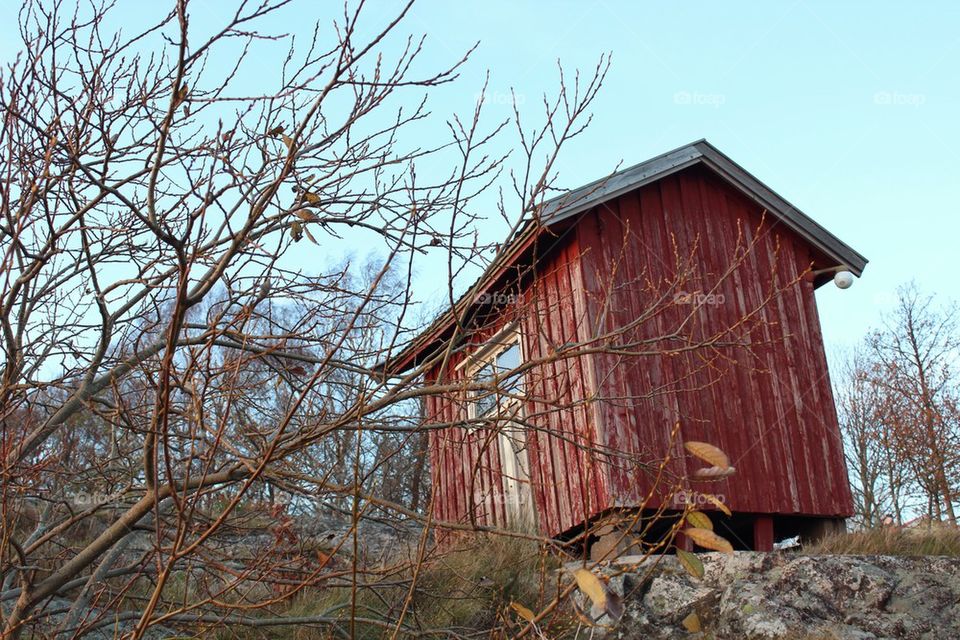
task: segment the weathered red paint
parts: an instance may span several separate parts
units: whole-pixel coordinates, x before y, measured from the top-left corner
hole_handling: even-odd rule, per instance
[[[768,515],[762,515],[755,518],[753,525],[753,548],[758,551],[772,551],[774,544],[774,525],[772,517]]]
[[[478,344],[510,320],[520,322],[527,361],[546,359],[527,373],[530,469],[540,531],[557,536],[614,507],[658,507],[666,492],[655,489],[650,470],[636,465],[636,460],[653,462],[672,454],[671,471],[685,476],[698,465],[683,454],[683,440],[703,440],[726,451],[738,473],[703,490],[723,496],[733,512],[757,514],[763,545],[772,544],[772,522],[763,514],[843,517],[853,512],[811,279],[797,279],[809,266],[824,267],[824,257],[799,236],[766,216],[759,206],[704,166],[684,169],[591,209],[534,246],[530,271],[520,282],[520,300],[491,319],[470,339]],[[431,457],[436,519],[483,525],[506,523],[498,441],[488,430],[451,427],[431,432]],[[654,304],[678,270],[677,256],[695,257],[689,287],[722,296],[723,304],[703,305],[683,329],[705,340],[734,325],[719,339],[745,341],[750,346],[684,351],[668,341],[645,345],[642,341],[675,332],[690,308],[681,304]],[[465,417],[464,395],[429,396],[425,405],[430,422],[454,424]],[[612,347],[632,342],[642,345],[642,355],[599,352],[570,359],[549,358],[566,343]],[[428,379],[456,380],[463,353],[454,354],[443,371],[435,367]],[[713,289],[743,243],[756,243],[741,265]],[[758,306],[763,308],[745,322],[740,321]],[[671,429],[679,423],[679,434],[671,439]],[[590,454],[599,447],[606,455]]]

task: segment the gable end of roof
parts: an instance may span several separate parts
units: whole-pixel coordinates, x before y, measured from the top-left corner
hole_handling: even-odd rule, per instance
[[[764,184],[758,179],[705,140],[699,140],[613,174],[550,200],[543,205],[540,212],[542,225],[551,225],[583,212],[595,206],[696,164],[704,164],[776,217],[810,243],[860,277],[868,261],[864,257]]]

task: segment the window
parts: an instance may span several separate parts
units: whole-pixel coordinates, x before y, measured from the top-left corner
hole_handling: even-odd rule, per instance
[[[498,414],[517,400],[516,396],[523,392],[522,374],[505,375],[521,366],[522,358],[519,332],[513,327],[500,334],[478,350],[477,354],[471,360],[472,365],[467,374],[473,383],[489,385],[488,388],[470,391],[470,418],[478,418]]]

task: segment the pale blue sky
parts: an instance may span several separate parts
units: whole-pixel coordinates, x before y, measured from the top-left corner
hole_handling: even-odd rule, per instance
[[[602,92],[593,106],[594,120],[589,130],[566,150],[558,167],[562,183],[571,188],[606,174],[620,162],[629,165],[699,138],[706,138],[759,178],[871,260],[862,278],[845,292],[828,285],[817,296],[828,349],[854,344],[890,305],[895,288],[911,278],[943,298],[960,299],[954,265],[960,213],[960,123],[960,3],[796,2],[616,2],[609,0],[570,2],[448,2],[430,0],[418,3],[399,29],[402,33],[428,34],[425,56],[438,65],[456,59],[477,40],[481,43],[455,85],[434,92],[430,105],[439,118],[425,135],[447,136],[441,123],[451,114],[471,111],[488,69],[491,75],[488,106],[492,120],[510,115],[506,97],[512,87],[525,107],[534,110],[542,94],[557,89],[556,60],[567,69],[591,70],[602,53],[613,52],[613,64]],[[305,1],[270,21],[276,31],[304,32],[314,19],[329,23],[339,4]],[[8,62],[16,46],[13,32],[16,2],[0,7],[0,57]],[[277,46],[273,58],[267,53],[242,80],[248,84],[269,83],[284,47]],[[193,3],[194,24],[216,20],[233,2],[202,0]],[[142,1],[119,0],[122,19],[133,23],[147,12]],[[396,11],[396,2],[370,2],[371,18],[382,20]]]
[[[855,343],[890,304],[896,286],[914,277],[929,292],[955,299],[960,296],[954,263],[960,229],[960,29],[960,3],[794,2],[753,2],[621,3],[603,0],[571,3],[421,3],[411,21],[452,54],[476,39],[482,44],[464,76],[464,85],[479,84],[486,69],[492,70],[491,90],[506,92],[512,87],[529,102],[554,85],[556,58],[566,66],[588,68],[602,51],[613,51],[613,66],[595,106],[594,124],[568,151],[560,165],[561,177],[572,187],[600,176],[621,159],[628,165],[703,136],[800,208],[871,260],[861,279],[845,292],[829,285],[819,289],[818,300],[828,350]]]

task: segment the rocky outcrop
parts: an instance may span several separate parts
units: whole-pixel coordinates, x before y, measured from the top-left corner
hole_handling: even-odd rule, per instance
[[[712,553],[700,555],[706,571],[701,580],[690,577],[672,556],[631,566],[631,558],[623,558],[607,569],[610,589],[624,597],[625,614],[605,635],[625,640],[654,638],[807,639],[863,640],[885,638],[909,639],[960,638],[960,559],[941,557],[839,556],[809,556],[796,554],[737,552],[734,556]]]

